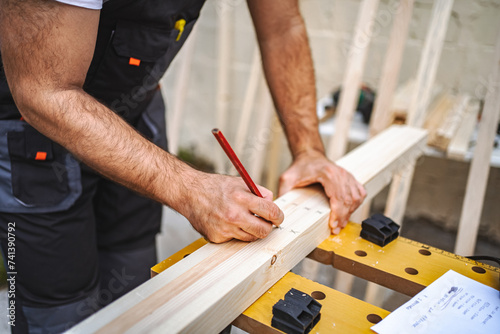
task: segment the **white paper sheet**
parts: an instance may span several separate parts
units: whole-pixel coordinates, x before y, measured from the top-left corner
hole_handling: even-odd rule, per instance
[[[485,333],[500,334],[500,304],[499,291],[455,272],[450,270],[384,319],[370,329],[380,334],[421,333]]]

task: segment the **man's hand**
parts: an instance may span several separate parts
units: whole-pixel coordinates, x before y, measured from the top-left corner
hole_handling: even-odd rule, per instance
[[[331,212],[329,220],[329,225],[333,234],[338,234],[341,228],[345,227],[351,214],[358,208],[366,196],[366,192],[363,186],[358,182],[354,178],[351,174],[326,158],[323,153],[314,151],[298,155],[288,170],[283,173],[280,179],[279,197],[293,188],[302,187],[315,183],[320,183],[324,188],[326,194],[330,201]]]
[[[265,188],[258,186],[263,198],[258,197],[251,193],[241,178],[214,174],[199,173],[192,179],[190,204],[183,207],[181,212],[190,222],[196,230],[212,242],[219,243],[225,242],[234,238],[243,241],[253,241],[266,237],[271,231],[273,225],[279,226],[284,219],[284,215],[277,205],[272,202],[273,196],[272,192]]]
[[[348,172],[326,159],[324,149],[318,129],[318,120],[316,114],[316,92],[313,65],[306,31],[297,0],[278,1],[260,0],[247,0],[256,30],[258,40],[262,55],[263,65],[267,81],[271,91],[277,111],[284,129],[294,161],[292,165],[280,178],[280,195],[293,188],[306,186],[315,183],[321,183],[329,199],[332,211],[329,222],[333,233],[339,233],[341,227],[345,226],[351,213],[358,207],[366,195],[365,190]]]

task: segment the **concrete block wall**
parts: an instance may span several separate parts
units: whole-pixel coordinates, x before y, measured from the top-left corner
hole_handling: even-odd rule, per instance
[[[230,74],[229,80],[230,92],[228,97],[229,109],[226,124],[223,130],[230,141],[234,139],[249,75],[252,56],[256,46],[255,34],[245,0],[208,0],[203,9],[196,28],[195,53],[189,79],[189,89],[181,129],[180,146],[187,148],[193,148],[198,155],[210,159],[219,148],[210,132],[213,127],[221,127],[216,121],[218,22],[220,15],[226,15],[230,21],[231,33]],[[474,98],[483,99],[486,93],[486,85],[492,66],[495,42],[500,30],[500,0],[455,0],[447,32],[436,81],[443,87],[471,94]],[[301,11],[306,23],[315,67],[318,97],[323,97],[341,85],[349,47],[361,0],[299,0]],[[363,80],[376,90],[398,1],[392,0],[381,0],[373,26],[373,38],[370,44],[359,41],[360,47],[370,47]],[[433,0],[416,0],[404,56],[399,82],[402,83],[415,76],[431,15]],[[182,50],[173,63],[163,81],[167,102],[170,106],[175,98],[174,93],[175,81],[179,63],[183,57]],[[257,140],[258,136],[269,132],[262,129],[255,129],[253,118],[248,143]],[[443,215],[439,219],[444,219],[447,226],[458,223],[456,215]],[[417,210],[409,209],[412,214],[431,209],[417,203]],[[289,163],[289,156],[284,152],[282,169]],[[445,209],[460,213],[461,208]],[[464,183],[468,175],[465,171],[462,176]],[[255,110],[262,106],[257,100]],[[243,164],[249,164],[244,155]],[[420,195],[411,196],[411,202]],[[497,235],[500,241],[500,227]],[[485,217],[493,217],[486,212]],[[482,227],[483,231],[492,230]],[[261,144],[258,149],[264,151]]]

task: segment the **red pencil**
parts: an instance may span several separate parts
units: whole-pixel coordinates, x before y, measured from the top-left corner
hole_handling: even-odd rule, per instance
[[[219,129],[216,128],[212,130],[213,134],[240,175],[252,193],[257,196],[263,197],[255,184],[249,175],[231,147],[222,133]]]

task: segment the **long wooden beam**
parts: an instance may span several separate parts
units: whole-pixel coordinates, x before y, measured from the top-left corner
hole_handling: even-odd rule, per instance
[[[398,9],[396,13],[390,36],[384,63],[381,74],[378,86],[378,90],[373,109],[370,122],[370,136],[374,136],[388,127],[391,122],[391,105],[398,80],[410,23],[414,4],[414,0],[401,0],[398,5]]]
[[[214,333],[221,331],[260,296],[330,235],[327,221],[330,210],[327,199],[320,188],[294,189],[275,201],[285,213],[285,221],[266,238],[252,243],[233,241],[223,244],[208,244],[71,329],[69,333],[121,333],[125,332],[134,333],[150,332],[157,333],[199,332]],[[376,194],[390,181],[392,175],[422,154],[426,141],[426,131],[409,127],[393,126],[336,162],[352,173],[366,188],[369,196]]]
[[[494,59],[491,75],[489,78],[488,89],[485,99],[485,103],[479,127],[477,142],[469,172],[465,196],[462,209],[455,249],[455,253],[466,256],[473,255],[474,253],[476,242],[487,185],[488,178],[490,167],[490,161],[497,129],[500,118],[500,31],[498,34]]]
[[[407,124],[418,127],[422,127],[424,123],[430,101],[433,86],[443,46],[449,20],[454,0],[438,0],[434,2],[432,15],[430,25],[428,30],[417,73],[417,78],[410,105]]]

